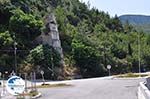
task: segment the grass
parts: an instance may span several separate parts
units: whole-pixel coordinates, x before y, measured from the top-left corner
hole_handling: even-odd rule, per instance
[[[132,78],[143,77],[150,76],[147,74],[143,74],[131,73],[126,73],[128,74],[123,74],[115,76],[118,78]]]
[[[43,84],[36,87],[39,88],[48,88],[55,87],[59,87],[72,86],[71,84],[59,83],[61,84]]]
[[[15,99],[26,99],[23,97],[18,97]]]
[[[28,93],[24,93],[17,96],[17,99],[25,99],[25,96],[28,96],[33,97],[39,94],[37,90],[32,90]]]
[[[35,96],[39,94],[36,90],[33,90],[29,92],[29,96]]]
[[[45,88],[58,87],[71,86],[73,85],[70,84],[61,83],[59,84],[43,84],[35,87],[38,88]],[[18,95],[17,99],[25,99],[24,96],[28,96],[33,97],[39,94],[37,90],[32,90],[28,93],[25,93]],[[31,89],[31,87],[28,87],[28,89]]]

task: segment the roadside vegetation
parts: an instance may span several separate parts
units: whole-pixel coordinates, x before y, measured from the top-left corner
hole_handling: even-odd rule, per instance
[[[123,74],[115,76],[115,77],[120,78],[133,78],[142,77],[146,77],[150,76],[149,74],[145,74],[133,73],[126,73],[128,74]]]
[[[65,87],[74,86],[70,84],[61,83],[59,84],[43,84],[36,87],[39,88],[45,88],[58,87]]]
[[[18,71],[22,73],[28,73],[35,71],[38,77],[40,77],[40,72],[37,72],[39,68],[45,71],[44,76],[47,79],[58,79],[62,76],[63,79],[74,78],[79,75],[81,78],[98,77],[108,75],[107,65],[112,65],[111,72],[113,74],[118,74],[132,72],[138,72],[139,57],[138,53],[139,49],[138,50],[139,43],[141,47],[140,51],[141,53],[140,57],[141,63],[141,71],[150,71],[150,34],[142,32],[137,32],[131,25],[127,23],[123,25],[120,21],[117,15],[113,17],[106,13],[95,8],[90,8],[90,4],[81,3],[79,0],[15,0],[0,0],[0,72],[5,73],[7,70],[9,74],[15,69],[14,50],[14,44],[16,41],[17,53],[17,61]],[[39,36],[41,33],[46,31],[44,23],[44,19],[47,14],[54,13],[56,17],[57,22],[64,55],[65,65],[62,69],[63,71],[63,75],[55,74],[52,73],[56,70],[51,66],[59,67],[58,61],[60,60],[60,55],[51,46],[43,45],[38,45],[34,43],[35,38]],[[48,67],[53,71],[49,71]]]

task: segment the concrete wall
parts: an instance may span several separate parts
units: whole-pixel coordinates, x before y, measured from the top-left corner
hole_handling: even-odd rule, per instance
[[[47,44],[51,46],[59,53],[61,57],[60,63],[63,67],[65,65],[64,61],[63,57],[64,59],[63,55],[63,51],[61,45],[61,41],[60,40],[58,28],[54,14],[49,14],[51,15],[46,16],[45,21],[45,25],[47,29],[46,33],[43,33],[37,38],[36,39],[37,42],[35,43],[40,44]]]
[[[146,86],[144,82],[140,82],[138,89],[138,99],[150,99],[150,91]]]
[[[150,77],[147,77],[146,80],[146,85],[148,88],[149,90],[150,88]]]

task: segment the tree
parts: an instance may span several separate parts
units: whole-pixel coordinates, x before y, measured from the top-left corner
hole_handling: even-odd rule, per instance
[[[9,32],[7,30],[6,32],[0,33],[0,48],[2,49],[10,47],[12,47],[14,41],[13,40]]]
[[[43,22],[41,20],[37,19],[36,18],[36,17],[30,14],[25,14],[22,10],[18,9],[12,11],[13,15],[10,19],[9,26],[9,30],[15,33],[16,35],[16,37],[21,38],[26,40],[30,40],[31,41],[35,39],[35,37],[36,37],[41,34],[41,27],[43,26]]]
[[[127,33],[128,33],[132,32],[133,28],[132,24],[131,26],[127,20],[124,26],[124,32]]]
[[[96,24],[94,28],[94,33],[105,32],[107,31],[107,29],[104,24]]]
[[[60,31],[65,32],[66,28],[65,30],[65,27],[67,23],[67,19],[65,14],[65,10],[59,6],[55,9],[56,19],[59,25],[58,28]]]
[[[33,69],[31,70],[34,71],[38,71],[38,68],[42,69],[46,72],[45,75],[47,75],[46,78],[50,77],[48,76],[52,74],[52,72],[54,72],[55,67],[59,67],[60,66],[59,62],[60,64],[60,58],[61,60],[60,56],[56,50],[55,52],[55,49],[47,45],[40,45],[30,51],[30,53],[27,58],[26,60],[27,64],[32,64],[28,66],[34,66],[29,68]],[[48,70],[50,69],[53,71]]]
[[[30,53],[27,59],[28,61],[35,65],[40,65],[45,68],[46,67],[51,67],[53,63],[56,67],[57,66],[61,65],[59,64],[60,60],[60,56],[55,50],[55,49],[47,45],[40,45],[30,51]]]
[[[96,50],[90,46],[87,46],[77,40],[74,39],[72,43],[73,50],[72,48],[73,57],[75,61],[77,66],[79,66],[81,73],[84,77],[94,77],[92,76],[96,77],[100,76],[105,75],[105,70],[102,64],[99,64],[102,62],[100,61],[102,58],[97,50]]]
[[[123,30],[123,27],[117,15],[115,15],[115,17],[111,19],[109,23],[106,25],[109,29],[113,31],[120,32]]]

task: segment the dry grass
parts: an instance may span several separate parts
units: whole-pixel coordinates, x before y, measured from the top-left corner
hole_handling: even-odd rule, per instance
[[[132,78],[143,77],[150,76],[147,74],[143,74],[131,73],[126,73],[128,74],[123,74],[115,76],[118,78]]]
[[[70,84],[61,83],[59,84],[43,84],[36,87],[39,88],[45,88],[58,87],[64,87],[73,86]]]

